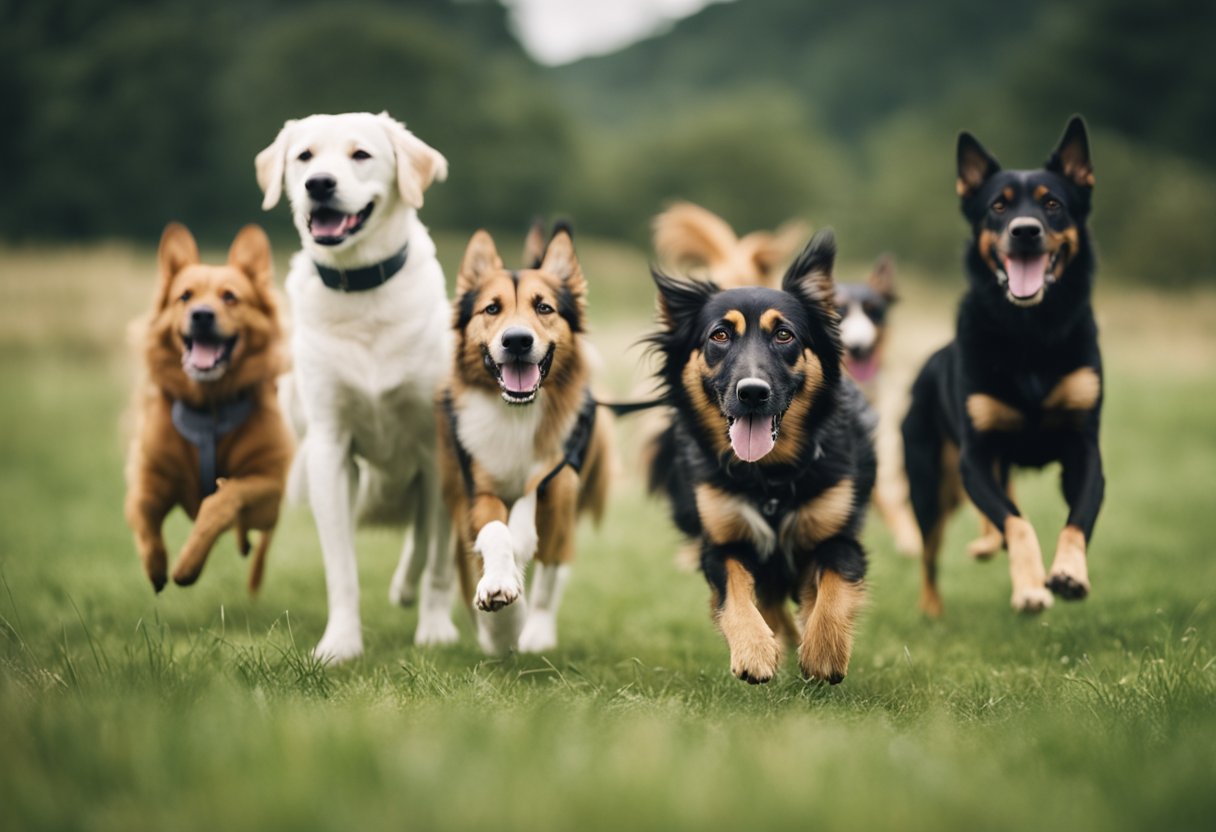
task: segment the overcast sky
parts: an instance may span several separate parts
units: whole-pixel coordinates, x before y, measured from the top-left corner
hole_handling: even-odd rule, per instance
[[[569,62],[588,55],[611,52],[632,42],[668,28],[672,22],[688,15],[711,3],[725,0],[503,0],[504,4],[510,9],[517,33],[526,49],[540,62],[553,65]]]

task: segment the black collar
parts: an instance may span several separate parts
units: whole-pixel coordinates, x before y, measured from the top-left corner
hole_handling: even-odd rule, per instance
[[[326,287],[345,292],[357,292],[369,290],[384,284],[403,268],[408,258],[408,242],[396,254],[385,260],[362,268],[347,270],[331,268],[314,262],[314,266]]]
[[[217,491],[217,478],[224,473],[217,470],[217,444],[222,437],[243,425],[254,408],[253,396],[243,395],[237,399],[205,409],[196,409],[179,400],[173,401],[171,413],[172,421],[179,434],[199,449],[200,496],[204,498]]]

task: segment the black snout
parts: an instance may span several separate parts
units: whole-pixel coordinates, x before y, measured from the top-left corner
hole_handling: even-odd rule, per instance
[[[767,404],[772,394],[771,386],[765,381],[754,378],[746,378],[737,383],[736,394],[741,405],[748,409],[758,409]]]
[[[307,191],[310,197],[317,201],[324,201],[329,199],[334,195],[337,185],[337,181],[333,176],[326,174],[317,174],[306,180],[305,185]]]
[[[531,351],[534,343],[534,336],[529,330],[519,327],[513,327],[506,330],[501,337],[502,345],[510,355],[517,357],[523,357]]]
[[[190,318],[192,331],[206,334],[214,330],[216,316],[214,311],[210,307],[204,306],[194,307],[190,312]]]
[[[1033,220],[1015,220],[1010,224],[1009,231],[1011,236],[1016,240],[1023,242],[1037,242],[1042,234],[1042,226],[1037,222]]]

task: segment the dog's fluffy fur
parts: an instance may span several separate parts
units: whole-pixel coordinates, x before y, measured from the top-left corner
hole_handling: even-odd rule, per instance
[[[260,531],[249,574],[249,590],[256,593],[261,582],[266,554],[276,523],[293,446],[274,392],[276,376],[284,369],[269,241],[257,225],[242,229],[231,246],[226,265],[201,265],[195,240],[184,226],[172,224],[165,229],[158,252],[159,276],[151,313],[141,329],[146,378],[136,399],[137,431],[128,456],[125,510],[147,578],[159,593],[167,581],[168,567],[162,524],[168,513],[179,504],[196,522],[173,567],[172,580],[183,586],[196,581],[219,534],[235,526],[241,554],[250,553],[249,531]],[[176,430],[171,413],[175,400],[197,410],[213,409],[244,397],[252,400],[252,411],[242,424],[219,439],[216,451],[218,490],[204,498],[198,449]]]
[[[1086,128],[1081,118],[1074,116],[1042,170],[1002,171],[995,159],[967,132],[960,135],[957,151],[959,193],[962,211],[973,231],[965,266],[969,287],[959,308],[956,340],[930,357],[913,386],[911,406],[903,425],[907,469],[913,505],[924,539],[921,609],[931,617],[942,614],[936,566],[944,524],[964,491],[994,526],[994,536],[1009,549],[1013,609],[1033,613],[1051,605],[1054,593],[1066,599],[1084,598],[1089,590],[1086,550],[1103,497],[1104,478],[1098,440],[1102,392],[1102,365],[1091,299],[1094,262],[1087,224],[1094,179]],[[1050,572],[1046,572],[1035,532],[1014,503],[1008,485],[1011,466],[1037,466],[1061,462],[1063,491],[1070,510]],[[994,549],[972,545],[973,554],[990,554]]]
[[[827,230],[817,234],[785,275],[782,291],[765,288],[718,289],[712,282],[674,280],[656,271],[662,328],[653,338],[662,365],[660,376],[673,406],[673,422],[659,438],[651,469],[651,485],[669,496],[678,528],[701,542],[701,567],[712,589],[714,617],[729,646],[731,671],[751,683],[767,682],[776,671],[781,651],[780,634],[797,647],[800,667],[806,677],[836,683],[845,677],[852,649],[854,620],[862,604],[866,559],[858,538],[874,480],[873,418],[859,389],[842,373],[840,340],[831,273],[835,256],[834,236]],[[799,603],[799,623],[790,620],[788,601]]]
[[[293,318],[293,375],[284,388],[290,416],[302,440],[292,478],[292,492],[306,492],[317,527],[325,565],[330,618],[315,655],[334,662],[358,656],[363,650],[355,553],[355,516],[413,525],[389,589],[392,602],[412,603],[425,565],[416,643],[448,643],[458,636],[449,614],[454,583],[434,453],[434,397],[451,364],[451,344],[444,281],[431,238],[417,217],[427,187],[446,176],[446,159],[385,113],[349,113],[288,120],[273,143],[257,155],[256,168],[267,211],[286,193],[303,248],[293,259],[286,286]],[[408,257],[402,269],[380,287],[349,293],[325,287],[314,264],[348,271],[386,261],[408,244]]]
[[[575,516],[582,510],[601,516],[608,483],[609,414],[594,412],[589,390],[589,369],[581,334],[585,329],[586,283],[567,228],[560,226],[545,250],[535,227],[524,255],[529,268],[515,272],[505,269],[490,235],[480,230],[471,239],[458,276],[454,315],[456,354],[450,385],[439,403],[440,452],[445,495],[459,542],[458,558],[468,597],[475,603],[479,640],[484,650],[496,654],[515,648],[530,653],[557,646],[556,617],[574,553]],[[579,456],[580,469],[563,462],[571,435],[587,438]],[[534,555],[537,561],[529,599],[524,598],[524,570]],[[579,411],[595,415],[589,434]],[[470,572],[479,576],[474,589]],[[548,478],[541,494],[537,486]]]

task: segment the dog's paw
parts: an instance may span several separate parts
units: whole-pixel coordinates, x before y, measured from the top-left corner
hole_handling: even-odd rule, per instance
[[[1030,586],[1014,589],[1011,599],[1011,605],[1015,612],[1032,614],[1041,612],[1051,607],[1054,599],[1051,593],[1046,586]]]
[[[1075,527],[1068,526],[1061,533],[1058,546],[1047,584],[1048,588],[1055,594],[1066,600],[1082,600],[1090,593],[1086,552],[1086,542],[1082,533]]]
[[[1054,569],[1048,580],[1047,585],[1051,592],[1065,600],[1082,600],[1089,594],[1090,588],[1087,576],[1080,576],[1070,575],[1066,571]]]
[[[399,568],[393,575],[388,592],[388,598],[391,604],[403,607],[411,607],[417,602],[418,592],[417,587],[410,584],[406,577],[405,570]]]
[[[313,651],[313,656],[317,659],[328,664],[338,664],[361,656],[363,652],[363,645],[361,633],[357,627],[341,626],[335,626],[331,624],[326,630],[322,638]]]
[[[803,677],[808,680],[823,682],[833,685],[839,684],[846,676],[850,658],[852,637],[828,639],[807,637],[799,647],[799,664]]]
[[[731,672],[738,678],[751,684],[761,684],[769,682],[775,674],[780,660],[780,644],[776,637],[771,634],[766,637],[757,637],[732,646],[731,653]]]
[[[995,557],[1001,550],[1004,545],[1003,536],[998,532],[993,530],[986,533],[967,544],[966,550],[969,556],[978,561],[988,561]]]
[[[943,604],[940,595],[936,589],[928,589],[922,588],[918,604],[920,611],[927,617],[931,619],[940,619],[943,614]]]
[[[447,613],[439,611],[424,612],[420,615],[414,638],[415,646],[432,646],[453,644],[459,640],[459,631]]]
[[[557,637],[556,618],[553,613],[547,610],[533,609],[529,616],[519,637],[518,646],[519,652],[530,653],[541,653],[555,649],[557,645]]]
[[[489,612],[494,612],[515,602],[523,592],[523,583],[517,569],[510,568],[486,572],[477,585],[474,601],[478,609]]]

